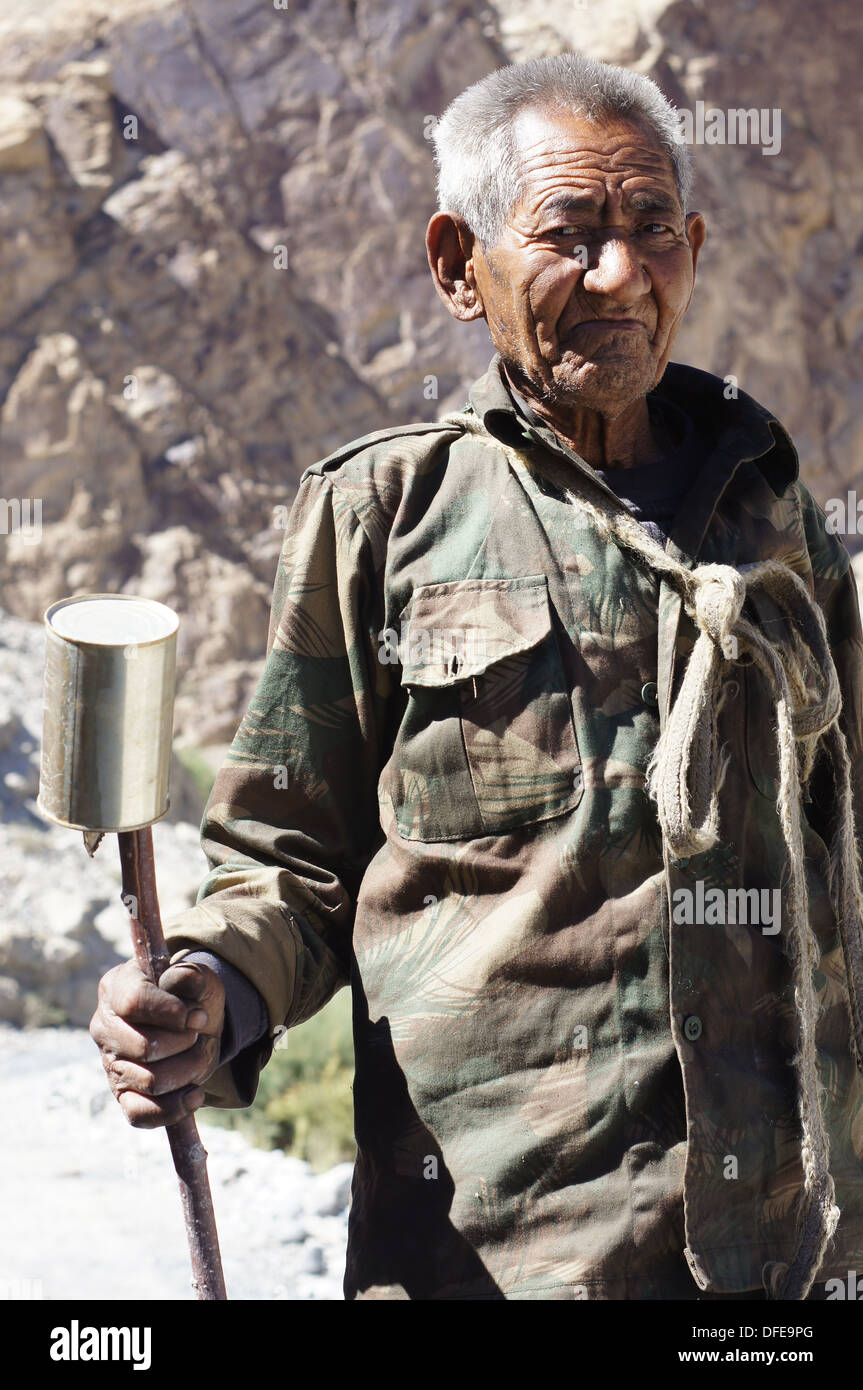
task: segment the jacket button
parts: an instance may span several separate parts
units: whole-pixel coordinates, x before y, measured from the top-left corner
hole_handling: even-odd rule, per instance
[[[685,1019],[683,1027],[684,1036],[691,1042],[695,1041],[702,1035],[702,1023],[699,1017],[695,1015],[691,1015]]]
[[[651,681],[644,684],[641,691],[641,697],[644,704],[653,707],[658,706],[658,693],[657,684]]]

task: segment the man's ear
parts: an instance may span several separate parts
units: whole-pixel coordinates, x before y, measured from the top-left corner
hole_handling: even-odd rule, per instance
[[[685,221],[687,239],[692,250],[692,264],[694,277],[700,251],[704,244],[706,237],[706,225],[702,214],[696,211],[687,214]]]
[[[437,292],[451,314],[460,321],[469,322],[484,317],[484,310],[474,274],[472,261],[474,237],[464,221],[448,213],[438,212],[430,219],[426,233],[426,246],[429,265]]]
[[[706,239],[706,225],[703,216],[698,212],[691,212],[686,215],[685,222],[686,235],[692,254],[692,283],[688,300],[683,313],[687,312],[694,292],[697,264],[700,252]]]

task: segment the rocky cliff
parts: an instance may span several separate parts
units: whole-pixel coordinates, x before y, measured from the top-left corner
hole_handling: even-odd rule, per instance
[[[699,145],[697,199],[711,226],[697,294],[676,355],[727,377],[777,410],[798,440],[804,474],[822,501],[863,483],[863,396],[858,379],[863,315],[863,170],[859,161],[861,32],[858,0],[835,0],[819,20],[809,6],[734,0],[718,9],[695,0],[493,0],[486,5],[447,0],[19,0],[0,16],[0,486],[4,503],[41,504],[41,535],[0,519],[2,605],[26,619],[69,592],[126,590],[164,599],[182,612],[178,732],[198,743],[230,739],[259,668],[283,517],[301,469],[342,442],[390,423],[428,418],[455,404],[491,354],[484,326],[453,323],[435,298],[425,262],[422,231],[434,205],[430,132],[435,116],[467,84],[507,61],[576,47],[654,75],[678,105],[781,111],[781,147],[767,154],[755,145]]]

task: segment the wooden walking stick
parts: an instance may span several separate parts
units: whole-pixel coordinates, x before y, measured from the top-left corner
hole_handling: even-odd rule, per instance
[[[51,821],[82,830],[87,851],[92,855],[106,832],[117,832],[120,852],[123,900],[131,915],[134,952],[139,968],[155,984],[170,963],[157,898],[151,825],[168,811],[177,617],[166,605],[125,595],[87,595],[54,603],[45,615],[47,634],[42,762],[38,806]],[[179,1182],[192,1268],[192,1284],[200,1300],[227,1299],[204,1149],[193,1114],[165,1128]]]

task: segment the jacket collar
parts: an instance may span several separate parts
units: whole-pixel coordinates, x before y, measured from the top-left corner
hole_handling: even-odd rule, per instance
[[[689,415],[704,443],[707,458],[718,454],[737,463],[747,460],[754,461],[776,495],[781,497],[799,475],[799,459],[789,435],[775,415],[741,390],[735,399],[726,399],[727,383],[721,378],[687,365],[670,362],[659,384],[648,396],[669,401]],[[538,436],[547,447],[586,468],[585,462],[546,425],[525,417],[518,405],[503,371],[500,353],[495,353],[485,374],[472,384],[468,401],[491,434],[518,447]]]

